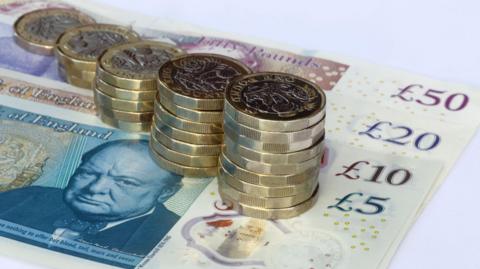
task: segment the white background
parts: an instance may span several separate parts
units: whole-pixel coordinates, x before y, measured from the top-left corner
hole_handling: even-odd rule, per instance
[[[397,0],[330,1],[320,0],[273,1],[261,0],[234,1],[138,0],[97,1],[152,16],[174,19],[225,32],[260,38],[304,48],[354,57],[383,65],[399,68],[442,80],[473,85],[480,89],[480,2],[473,0]],[[480,133],[478,133],[454,168],[452,172],[409,233],[392,261],[391,269],[440,268],[480,269],[480,194]],[[0,268],[35,269],[39,267],[1,258]]]

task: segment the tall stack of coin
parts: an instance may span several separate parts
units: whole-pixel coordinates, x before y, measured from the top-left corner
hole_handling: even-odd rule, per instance
[[[155,101],[155,111],[150,140],[151,155],[161,167],[181,175],[194,177],[213,176],[217,175],[218,160],[223,140],[223,131],[222,127],[225,90],[232,79],[238,76],[250,73],[250,69],[236,60],[224,56],[209,54],[192,54],[179,57],[163,65],[159,71],[158,84],[159,93]]]
[[[128,28],[116,25],[104,24],[91,24],[72,28],[67,30],[58,38],[55,51],[59,65],[58,68],[60,75],[69,83],[76,86],[88,89],[92,89],[92,85],[95,78],[95,73],[97,65],[97,58],[108,48],[112,46],[140,40],[139,35]]]
[[[78,11],[70,9],[51,8],[32,11],[25,14],[18,18],[14,24],[14,36],[17,44],[27,50],[34,53],[46,55],[53,55],[57,39],[62,33],[69,29],[79,26],[95,23],[93,19],[86,15]]]
[[[318,176],[321,159],[323,155],[325,111],[326,97],[322,90],[315,84],[296,76],[283,73],[257,73],[239,77],[231,82],[227,89],[224,113],[224,147],[220,157],[219,178],[219,192],[224,201],[231,204],[239,213],[252,217],[268,219],[290,218],[298,215],[311,208],[318,198]]]
[[[153,115],[154,101],[157,91],[157,76],[159,68],[165,63],[171,59],[184,53],[181,49],[165,43],[153,41],[138,41],[136,42],[123,44],[114,46],[108,49],[100,56],[98,60],[94,90],[94,98],[98,113],[102,120],[108,124],[127,131],[138,132],[142,131],[146,132],[150,130]]]

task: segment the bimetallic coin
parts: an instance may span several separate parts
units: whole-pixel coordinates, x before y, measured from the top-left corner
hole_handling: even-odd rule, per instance
[[[37,10],[24,14],[15,21],[14,26],[14,37],[17,44],[25,49],[35,53],[46,55],[52,55],[58,38],[62,33],[71,28],[83,25],[95,23],[95,21],[87,15],[72,9],[50,8]]]
[[[109,84],[98,78],[95,81],[95,87],[106,94],[113,97],[120,99],[128,100],[133,101],[149,101],[154,100],[155,96],[158,92],[156,90],[136,91],[128,90],[116,87]]]
[[[163,95],[162,94],[162,89],[159,89],[159,94],[156,101],[159,103],[167,110],[172,114],[176,115],[176,116],[190,121],[206,123],[221,123],[223,120],[223,111],[202,111],[185,108],[175,104],[169,100],[168,100],[162,96],[158,101],[159,95]]]
[[[309,81],[294,75],[283,73],[266,72],[246,75],[234,79],[229,85],[226,92],[225,112],[232,116],[233,119],[241,124],[264,131],[281,132],[290,132],[305,129],[319,122],[325,115],[326,96],[320,87]]]
[[[112,126],[128,132],[149,132],[149,131],[151,127],[151,123],[149,122],[135,122],[121,121],[107,116],[99,112],[99,115],[101,120],[105,123]]]
[[[312,178],[312,177],[317,178],[319,171],[319,167],[313,167],[303,172],[298,174],[282,175],[272,175],[255,173],[242,168],[235,164],[230,160],[222,153],[220,155],[219,162],[223,169],[236,178],[240,180],[248,183],[270,187],[279,187],[300,184]]]
[[[285,175],[302,173],[302,172],[315,167],[319,167],[322,159],[323,155],[320,154],[313,157],[313,158],[303,162],[298,163],[284,164],[271,164],[254,161],[243,157],[239,155],[234,152],[230,151],[228,147],[225,147],[223,152],[228,159],[232,161],[237,165],[243,168],[252,172],[263,174]]]
[[[167,124],[159,117],[155,117],[155,123],[158,128],[167,135],[181,141],[193,144],[223,144],[223,134],[203,134],[190,132],[178,129]]]
[[[231,207],[238,212],[243,215],[254,218],[267,219],[283,219],[295,217],[300,215],[313,207],[318,200],[319,192],[318,187],[317,187],[310,198],[304,202],[299,204],[292,207],[283,208],[279,209],[269,209],[251,206],[246,205],[241,203],[237,201],[232,197],[228,194],[221,191],[221,189],[219,193],[223,201],[226,205]]]
[[[200,145],[188,143],[174,139],[166,134],[154,123],[152,126],[152,135],[165,146],[173,150],[184,154],[191,155],[212,156],[220,154],[221,150],[221,145]]]
[[[121,121],[130,122],[134,122],[151,123],[152,121],[153,116],[153,112],[128,112],[119,110],[111,109],[106,108],[96,104],[96,108],[99,113],[104,115],[110,118],[116,119]]]
[[[312,177],[304,182],[296,185],[283,186],[279,187],[269,187],[253,184],[239,180],[228,173],[223,167],[219,167],[219,172],[218,179],[224,181],[231,186],[241,192],[247,193],[252,196],[271,197],[281,197],[292,196],[297,195],[301,193],[310,192],[316,185],[318,181],[317,177]]]
[[[156,101],[154,110],[157,117],[161,118],[162,121],[169,125],[181,130],[198,133],[205,134],[223,134],[223,128],[222,124],[206,123],[200,123],[187,120],[178,117],[172,114],[165,109],[163,107],[158,101]]]
[[[325,134],[321,133],[307,140],[287,143],[277,143],[271,140],[261,141],[255,140],[242,135],[238,135],[235,130],[228,125],[224,125],[224,130],[225,136],[227,136],[233,141],[243,146],[257,151],[261,151],[271,153],[286,153],[299,151],[310,147],[319,141]]]
[[[170,149],[165,146],[159,141],[155,137],[154,135],[151,135],[151,145],[154,150],[161,156],[166,159],[175,163],[187,166],[204,168],[205,167],[218,167],[218,155],[210,156],[198,156],[183,154]]]
[[[325,118],[316,124],[308,128],[299,131],[289,132],[281,132],[261,131],[257,129],[246,126],[237,122],[226,112],[224,115],[224,126],[227,125],[239,135],[242,135],[251,139],[261,141],[275,141],[275,143],[285,143],[285,144],[315,139],[315,138],[324,133]]]
[[[319,154],[323,154],[324,148],[324,137],[320,138],[318,142],[309,148],[305,149],[305,150],[288,153],[282,153],[278,154],[274,153],[269,153],[253,150],[232,141],[228,136],[224,136],[224,143],[226,148],[233,153],[237,154],[246,158],[254,161],[272,164],[286,164],[302,162],[310,159]]]
[[[194,177],[209,177],[216,176],[217,172],[217,167],[204,168],[192,167],[179,164],[175,163],[164,158],[160,155],[154,150],[153,151],[152,146],[150,141],[150,148],[149,152],[154,161],[161,167],[167,170],[180,175]]]
[[[112,85],[121,88],[134,90],[157,89],[157,77],[159,68],[165,63],[174,57],[184,54],[184,51],[172,45],[166,43],[154,41],[138,41],[130,43],[113,46],[105,51],[99,58],[99,63],[97,72],[99,78]]]
[[[69,29],[58,38],[56,49],[67,58],[71,60],[74,65],[83,70],[95,71],[97,63],[97,57],[101,55],[104,50],[114,45],[127,43],[140,40],[139,35],[130,29],[122,26],[107,24],[92,24],[90,25],[82,26]]]
[[[182,107],[199,110],[222,110],[224,104],[225,90],[232,79],[240,75],[244,75],[251,72],[249,68],[239,61],[232,58],[214,54],[208,54],[194,53],[175,58],[162,66],[159,71],[158,84],[160,89],[170,98],[172,102]]]
[[[113,109],[125,111],[130,112],[153,112],[154,101],[131,101],[115,98],[111,96],[107,95],[98,89],[96,87],[94,90],[94,97],[96,100],[97,106],[105,107],[109,109]]]
[[[313,188],[308,191],[294,196],[280,197],[264,197],[256,196],[241,192],[232,187],[220,179],[218,182],[219,186],[219,192],[220,192],[228,196],[242,204],[256,207],[272,209],[291,207],[301,203],[307,200],[312,195],[314,190]]]

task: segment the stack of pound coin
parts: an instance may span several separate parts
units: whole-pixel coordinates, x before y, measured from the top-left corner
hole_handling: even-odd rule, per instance
[[[96,107],[99,115],[103,122],[126,131],[135,132],[149,132],[152,121],[154,106],[154,100],[157,93],[157,76],[159,68],[164,64],[173,58],[184,54],[183,50],[169,44],[155,41],[137,41],[113,46],[104,51],[98,59],[96,74],[93,90]]]
[[[219,162],[219,192],[224,202],[245,216],[267,219],[291,218],[299,215],[311,208],[317,200],[319,192],[318,176],[324,149],[324,131],[326,97],[323,91],[315,84],[294,75],[283,73],[266,72],[245,75],[234,79],[227,88],[224,106],[224,145]]]
[[[73,9],[53,8],[49,8],[45,9],[41,9],[29,12],[18,18],[14,24],[14,40],[19,46],[31,52],[44,55],[53,55],[57,39],[65,31],[74,27],[95,23],[95,21],[87,15]]]
[[[55,52],[58,62],[58,70],[61,77],[69,83],[75,86],[88,89],[92,89],[97,65],[97,59],[106,49],[116,45],[123,44],[140,40],[139,35],[135,32],[125,27],[116,25],[106,24],[91,24],[68,29],[58,38],[56,43]]]
[[[219,55],[209,54],[190,54],[178,57],[168,62],[161,67],[158,74],[158,94],[155,100],[155,109],[154,118],[151,130],[150,151],[153,158],[163,168],[184,176],[197,177],[216,176],[218,167],[218,159],[223,143],[223,112],[225,91],[231,80],[238,76],[251,73],[250,69],[237,60]]]

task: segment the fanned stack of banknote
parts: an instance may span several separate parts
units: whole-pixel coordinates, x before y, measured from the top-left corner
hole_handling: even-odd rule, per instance
[[[78,4],[56,1],[0,1],[0,153],[0,254],[49,268],[301,268],[386,268],[403,238],[447,175],[477,129],[480,110],[480,92],[467,86],[451,84],[354,60],[257,41],[121,11],[84,1]],[[318,200],[310,210],[295,218],[274,221],[252,218],[238,214],[231,205],[222,203],[216,178],[180,176],[158,167],[149,154],[149,135],[142,133],[129,133],[105,124],[97,117],[93,91],[66,84],[59,71],[55,56],[39,54],[45,47],[32,53],[14,36],[13,25],[17,18],[32,10],[55,7],[77,9],[100,23],[124,25],[134,20],[130,27],[144,39],[171,44],[188,53],[215,53],[235,58],[256,72],[269,71],[292,73],[318,85],[326,91],[325,151],[318,179]]]

